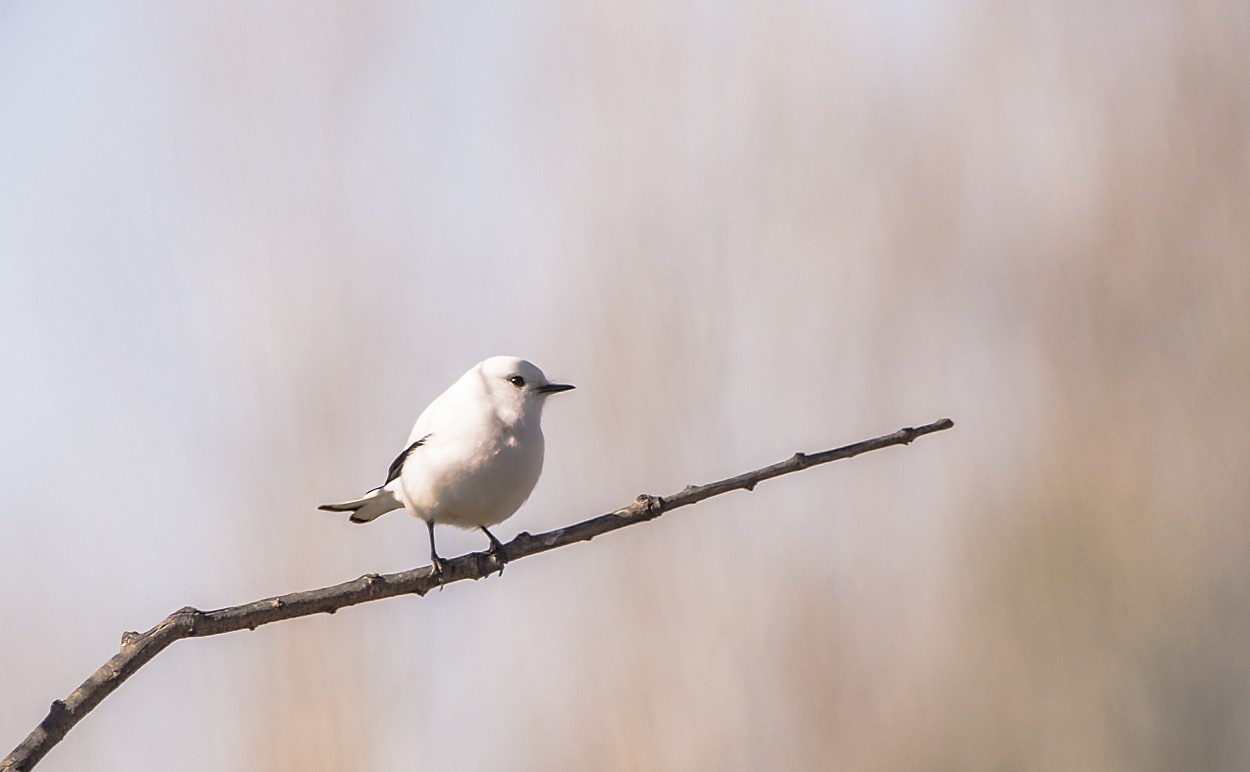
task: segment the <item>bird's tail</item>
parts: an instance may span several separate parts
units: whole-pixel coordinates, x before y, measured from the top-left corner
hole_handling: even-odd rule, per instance
[[[319,510],[333,512],[351,512],[350,521],[354,523],[364,523],[369,522],[388,512],[403,506],[394,493],[386,488],[382,487],[370,491],[359,499],[335,504],[324,504],[318,507]]]

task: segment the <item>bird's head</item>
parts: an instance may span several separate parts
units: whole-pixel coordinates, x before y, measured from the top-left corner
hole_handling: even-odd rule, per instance
[[[489,398],[497,413],[507,424],[539,419],[547,396],[574,388],[572,384],[551,383],[540,369],[529,361],[509,356],[497,356],[482,361],[477,368],[483,385]]]

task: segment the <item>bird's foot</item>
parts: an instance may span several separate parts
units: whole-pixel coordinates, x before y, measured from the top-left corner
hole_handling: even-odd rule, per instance
[[[503,544],[485,527],[480,528],[490,541],[490,546],[486,553],[496,564],[499,568],[499,576],[502,576],[507,560],[504,550]]]
[[[498,575],[502,576],[505,567],[507,563],[507,559],[502,549],[502,545],[495,544],[490,547],[486,554],[497,564],[499,571]]]
[[[438,576],[444,573],[445,566],[445,561],[440,557],[436,555],[431,555],[431,576]]]

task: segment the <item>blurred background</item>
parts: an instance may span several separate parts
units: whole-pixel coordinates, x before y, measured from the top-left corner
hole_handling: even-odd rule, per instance
[[[954,431],[788,477],[512,567],[500,578],[171,647],[89,715],[39,767],[50,770],[1248,769],[1250,761],[1250,242],[1250,6],[1243,2],[663,2],[85,3],[13,1],[0,4],[0,602],[0,738],[4,754],[117,649],[123,630],[145,630],[180,606],[218,607],[426,564],[425,528],[399,513],[362,529],[314,508],[377,484],[423,406],[477,360],[502,352],[526,357],[580,389],[548,405],[546,471],[529,503],[496,533],[536,532],[779,460],[950,416]],[[446,555],[485,548],[481,535],[443,531]]]

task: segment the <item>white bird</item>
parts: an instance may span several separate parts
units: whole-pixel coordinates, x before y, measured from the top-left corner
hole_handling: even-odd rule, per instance
[[[356,500],[319,506],[323,511],[352,512],[351,523],[367,523],[394,509],[404,508],[428,525],[432,570],[440,573],[444,565],[435,548],[434,528],[437,523],[483,531],[490,541],[490,554],[502,563],[501,543],[488,529],[512,516],[530,495],[540,475],[544,456],[544,438],[539,424],[547,396],[575,388],[572,384],[550,383],[542,371],[527,360],[499,355],[478,363],[438,397],[419,415],[405,448],[391,464],[385,483]]]

